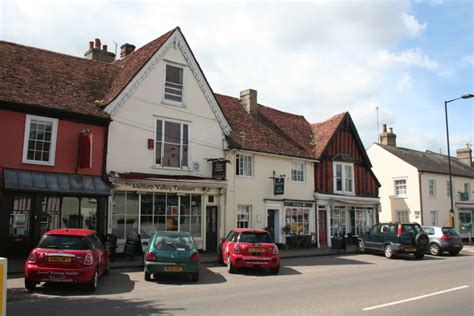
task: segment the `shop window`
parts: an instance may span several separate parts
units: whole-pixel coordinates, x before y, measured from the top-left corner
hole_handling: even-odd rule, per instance
[[[113,199],[112,224],[112,233],[117,236],[118,239],[125,239],[129,232],[133,231],[138,232],[138,216],[139,212],[138,205],[138,195],[134,192],[129,192],[125,193],[114,193]]]
[[[48,231],[60,228],[61,226],[61,198],[49,196],[45,196],[42,201],[40,229],[41,235]]]
[[[31,198],[28,196],[15,195],[13,198],[13,209],[10,215],[9,236],[14,238],[23,237],[30,237],[30,222],[31,208],[32,204],[31,202]]]
[[[82,224],[83,220],[80,214],[79,209],[79,198],[75,197],[62,197],[61,218],[61,228],[82,228]]]
[[[367,232],[373,225],[373,215],[374,213],[372,208],[354,207],[351,211],[351,232],[356,235],[361,235]],[[352,217],[354,217],[354,221],[352,221]]]
[[[331,236],[345,236],[347,231],[347,226],[346,211],[345,207],[338,206],[334,206],[331,210]]]
[[[250,205],[238,205],[237,216],[237,228],[249,228],[251,225],[250,219],[251,217],[251,212],[252,206]]]
[[[309,209],[299,208],[285,208],[285,232],[289,234],[308,235],[309,233]]]
[[[473,228],[474,219],[473,212],[471,211],[461,211],[460,209],[459,214],[459,228],[461,233],[469,233]]]
[[[23,153],[23,163],[49,165],[53,166],[55,163],[55,155],[58,121],[57,119],[37,116],[27,115],[26,120]]]

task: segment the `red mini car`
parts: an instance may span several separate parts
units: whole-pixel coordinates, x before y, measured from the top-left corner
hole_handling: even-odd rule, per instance
[[[235,273],[238,268],[249,267],[253,268],[260,267],[269,268],[272,274],[278,274],[280,266],[279,250],[269,234],[266,230],[244,229],[233,229],[221,243],[218,249],[219,262],[227,264],[229,273]]]
[[[109,250],[105,248],[100,240],[97,236],[95,231],[82,229],[56,229],[48,232],[44,234],[36,248],[32,250],[25,264],[25,287],[31,291],[41,282],[83,284],[89,291],[95,291],[98,284],[98,279],[100,275],[109,273],[110,265],[110,254]]]

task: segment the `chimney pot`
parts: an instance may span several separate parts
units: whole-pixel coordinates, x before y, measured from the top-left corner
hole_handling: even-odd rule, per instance
[[[389,129],[389,133],[393,134],[393,129],[391,126]]]
[[[114,62],[115,60],[115,54],[107,51],[107,45],[103,45],[101,50],[101,42],[99,38],[96,38],[95,41],[90,41],[89,44],[89,48],[84,54],[85,58],[88,59],[105,62]]]
[[[89,41],[89,49],[93,49],[94,45],[94,42],[93,41]]]
[[[135,48],[135,46],[131,44],[127,43],[126,43],[122,45],[121,45],[120,49],[121,47],[120,57],[123,58],[127,56],[133,52],[134,52]]]
[[[383,132],[386,133],[387,131],[387,125],[385,124],[383,124]]]
[[[458,160],[463,163],[467,165],[472,167],[473,166],[472,155],[472,150],[470,144],[466,144],[466,147],[464,148],[459,149],[456,151],[457,157]]]
[[[396,147],[396,134],[393,133],[393,128],[391,127],[389,128],[389,132],[387,132],[387,125],[385,124],[383,124],[383,130],[381,134],[380,135],[380,143],[383,145],[387,145]]]
[[[100,50],[101,46],[101,42],[99,38],[96,38],[95,41],[95,48],[99,48]]]

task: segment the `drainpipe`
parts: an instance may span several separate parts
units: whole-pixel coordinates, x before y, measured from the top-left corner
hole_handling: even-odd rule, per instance
[[[421,171],[417,172],[420,174],[418,176],[419,180],[419,186],[420,204],[420,211],[421,221],[421,225],[424,225],[423,214],[423,205],[422,194],[422,190],[421,175],[424,173]]]

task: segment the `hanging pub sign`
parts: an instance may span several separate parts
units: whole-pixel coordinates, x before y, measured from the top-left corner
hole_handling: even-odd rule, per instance
[[[215,179],[225,179],[226,175],[226,165],[227,161],[225,160],[215,160],[213,161],[212,162],[212,178]]]
[[[274,195],[283,195],[284,193],[284,178],[274,178]]]

